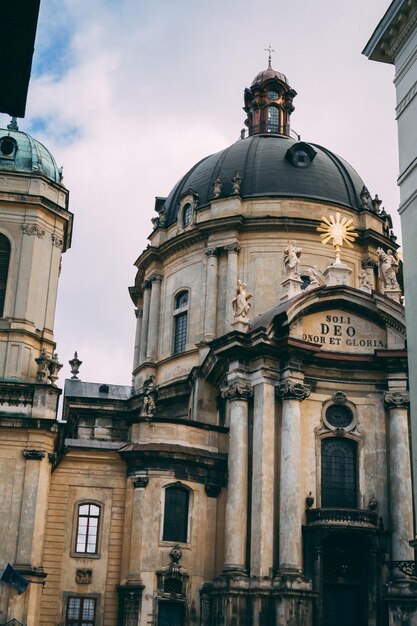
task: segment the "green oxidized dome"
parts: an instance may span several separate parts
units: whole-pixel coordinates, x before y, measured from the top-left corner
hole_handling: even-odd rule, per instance
[[[50,151],[43,145],[28,134],[24,132],[19,131],[14,119],[6,129],[0,129],[0,171],[18,172],[25,173],[38,173],[42,174],[55,183],[62,184],[62,170],[58,167],[54,158]]]

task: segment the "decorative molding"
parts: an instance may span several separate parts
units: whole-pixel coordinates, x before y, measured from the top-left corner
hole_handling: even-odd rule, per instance
[[[44,236],[46,231],[43,229],[37,224],[31,224],[24,223],[22,226],[23,233],[29,235],[35,235],[39,237],[39,238],[43,238]]]
[[[205,487],[205,492],[207,496],[213,498],[217,498],[220,492],[221,488],[221,486],[217,484],[206,484]]]
[[[209,247],[205,250],[204,254],[208,257],[213,256],[218,256],[219,252],[219,249],[215,247]]]
[[[297,400],[302,401],[309,397],[311,392],[311,386],[300,383],[294,383],[289,381],[285,381],[276,387],[276,395],[278,399],[285,400],[289,400],[293,399]]]
[[[149,482],[149,479],[147,475],[142,475],[140,476],[134,477],[132,480],[132,484],[135,489],[144,488],[142,489],[146,488]]]
[[[45,458],[45,454],[46,454],[44,450],[30,449],[24,449],[22,452],[25,459],[32,460],[41,460]]]
[[[332,399],[335,404],[346,404],[347,400],[347,395],[340,391],[338,391],[333,394]]]
[[[7,404],[10,406],[17,406],[23,403],[23,406],[32,405],[34,392],[33,391],[33,387],[24,387],[16,386],[12,384],[0,384],[0,405]]]
[[[81,568],[76,570],[75,576],[75,580],[76,584],[91,584],[92,580],[92,575],[93,573],[91,569],[87,569]]]
[[[374,269],[375,268],[378,266],[378,262],[373,259],[369,257],[362,259],[361,264],[363,269],[370,268]]]
[[[248,401],[253,395],[253,389],[248,383],[242,382],[238,382],[230,385],[221,389],[221,396],[226,399],[231,401],[236,400],[243,400]]]
[[[409,392],[386,392],[384,398],[385,405],[387,409],[400,408],[408,408],[410,403],[409,396]]]
[[[233,253],[231,252],[238,253],[239,253],[241,248],[240,249],[240,245],[236,242],[232,243],[231,243],[224,246],[225,251],[228,253]]]
[[[396,117],[398,120],[398,118],[408,105],[417,93],[417,81],[416,81],[401,101],[396,108]]]
[[[53,233],[52,236],[52,241],[53,245],[62,250],[63,249],[64,241],[62,237]]]

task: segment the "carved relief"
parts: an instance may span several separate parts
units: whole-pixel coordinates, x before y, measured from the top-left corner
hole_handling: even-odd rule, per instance
[[[43,229],[37,224],[31,224],[24,223],[22,226],[23,233],[29,235],[35,235],[40,238],[44,237],[46,231]]]
[[[63,249],[63,246],[64,242],[62,237],[58,235],[54,234],[52,234],[52,241],[53,245],[60,249]]]
[[[23,450],[23,455],[25,459],[32,460],[41,460],[46,457],[45,456],[45,451],[41,450],[31,449],[27,449]]]
[[[409,393],[404,391],[404,392],[396,391],[398,392],[387,392],[384,397],[385,405],[387,409],[400,408],[409,408]]]
[[[276,395],[278,399],[284,400],[288,400],[295,399],[300,401],[304,400],[310,396],[311,390],[310,386],[300,383],[296,383],[288,381],[283,382],[276,387]]]
[[[248,400],[253,394],[253,389],[248,383],[242,382],[236,382],[227,387],[226,387],[221,390],[221,394],[223,398],[233,401],[234,400]]]
[[[78,584],[91,584],[92,580],[92,570],[90,569],[77,569],[76,571],[75,578],[75,582]]]

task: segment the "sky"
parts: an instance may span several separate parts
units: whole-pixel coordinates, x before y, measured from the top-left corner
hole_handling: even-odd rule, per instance
[[[127,290],[135,282],[134,262],[148,243],[156,196],[167,196],[172,187],[198,160],[237,141],[244,124],[243,92],[258,72],[267,67],[267,46],[273,45],[272,67],[284,73],[297,93],[291,124],[302,139],[323,145],[346,159],[360,174],[373,196],[378,193],[399,234],[397,174],[398,158],[395,112],[394,67],[370,61],[360,53],[389,5],[389,0],[351,0],[341,3],[334,0],[274,0],[267,3],[253,0],[42,0],[25,118],[18,126],[45,144],[64,168],[64,183],[70,191],[70,209],[75,215],[72,247],[63,256],[55,329],[56,348],[63,367],[58,385],[71,375],[68,362],[76,349],[81,360],[80,377],[84,381],[130,385],[135,327],[134,307]],[[10,118],[0,114],[0,126],[5,128]]]

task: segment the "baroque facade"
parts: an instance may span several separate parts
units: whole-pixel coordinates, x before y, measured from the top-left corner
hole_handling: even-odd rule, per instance
[[[295,139],[289,125],[296,93],[270,63],[243,93],[247,129],[237,143],[197,163],[178,183],[167,198],[157,197],[150,244],[137,260],[137,273],[130,294],[137,311],[132,387],[80,381],[78,355],[71,361],[73,377],[64,384],[63,423],[56,422],[59,364],[53,337],[53,318],[60,254],[70,245],[71,221],[67,193],[50,152],[12,124],[0,136],[0,238],[2,273],[0,458],[3,484],[1,566],[11,565],[25,582],[4,577],[0,584],[0,622],[15,620],[25,625],[164,626],[284,626],[379,626],[417,623],[417,600],[412,547],[413,519],[409,446],[407,362],[404,314],[401,302],[401,272],[390,217],[350,165],[327,149]]]

